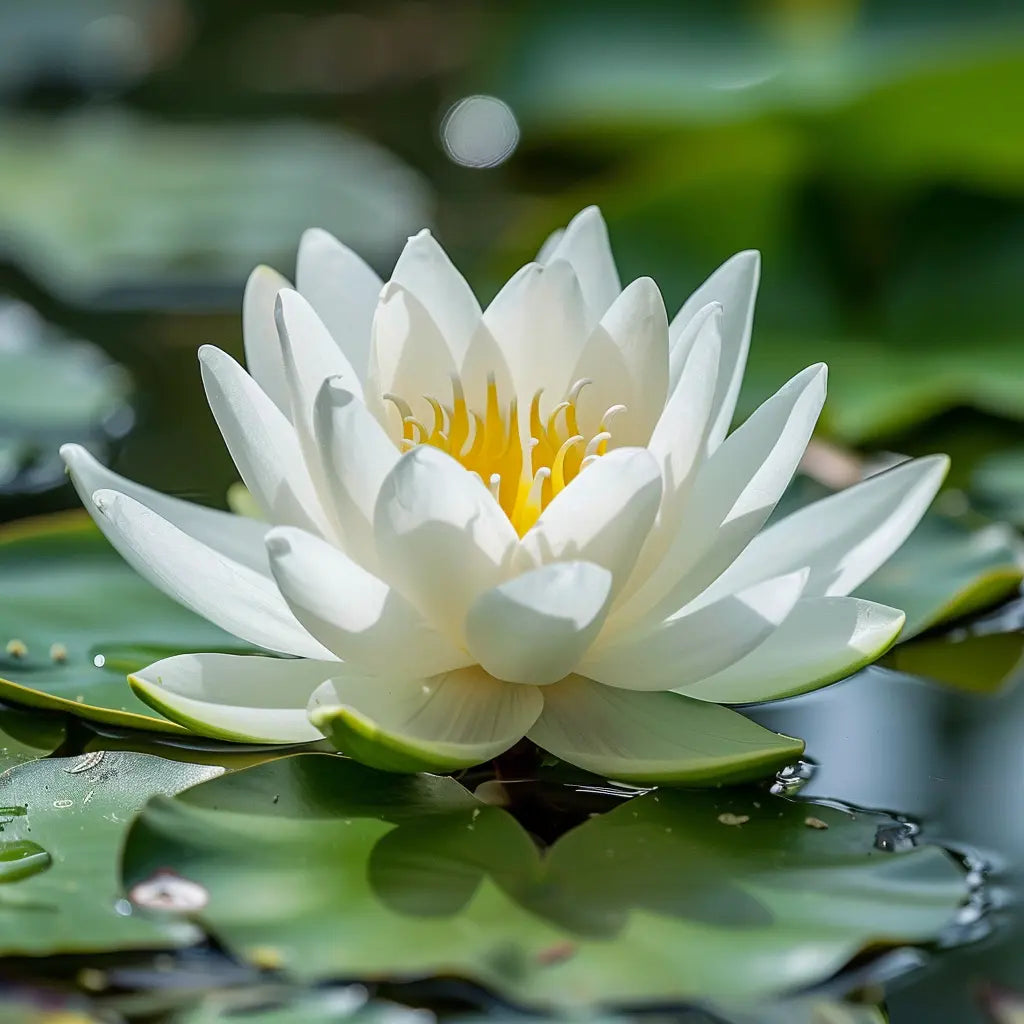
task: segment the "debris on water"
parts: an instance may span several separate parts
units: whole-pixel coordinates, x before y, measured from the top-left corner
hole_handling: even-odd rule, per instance
[[[774,795],[785,796],[792,796],[799,792],[812,778],[817,768],[816,764],[808,760],[800,760],[795,763],[786,766],[779,770],[769,791]]]
[[[256,967],[262,970],[278,970],[284,966],[285,958],[282,952],[274,946],[258,946],[249,948],[246,954],[246,959]]]
[[[49,647],[49,657],[54,663],[61,664],[65,663],[68,658],[68,652],[67,648],[63,643],[55,642]]]
[[[153,909],[187,912],[199,911],[209,903],[209,893],[203,886],[184,877],[173,871],[162,869],[132,887],[128,894],[131,901],[138,906]]]
[[[902,852],[915,848],[919,828],[916,824],[905,821],[896,821],[879,825],[876,831],[874,845],[876,849],[886,852]]]
[[[824,830],[828,829],[829,827],[828,823],[817,817],[809,816],[804,819],[804,824],[811,829]]]
[[[29,653],[27,645],[20,639],[16,638],[12,638],[7,642],[5,650],[7,654],[13,658],[22,659],[26,657]]]
[[[717,820],[722,824],[729,826],[740,826],[751,820],[749,815],[736,814],[729,812],[724,812],[718,815]]]
[[[100,765],[104,760],[106,752],[101,750],[84,754],[74,759],[72,764],[64,768],[65,773],[73,775],[80,774],[90,770]]]

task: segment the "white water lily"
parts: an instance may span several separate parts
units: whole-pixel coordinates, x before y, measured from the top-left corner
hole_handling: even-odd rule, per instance
[[[246,289],[243,316],[248,373],[221,350],[201,348],[202,375],[213,414],[262,519],[237,516],[170,498],[114,475],[75,445],[62,449],[76,486],[100,527],[125,558],[156,586],[244,641],[284,657],[189,654],[165,659],[130,677],[133,688],[150,706],[201,734],[235,740],[292,743],[324,736],[360,761],[390,770],[450,770],[488,760],[526,736],[551,753],[585,769],[627,781],[715,782],[759,775],[799,755],[801,742],[765,730],[724,704],[768,700],[824,686],[874,659],[897,638],[903,612],[847,596],[903,542],[930,503],[948,467],[944,455],[907,462],[762,529],[801,460],[825,398],[825,366],[803,370],[729,434],[748,349],[759,268],[756,252],[739,253],[715,271],[669,323],[658,288],[646,277],[621,288],[601,215],[584,210],[482,310],[469,287],[428,231],[410,239],[386,284],[354,253],[322,230],[301,238],[295,288],[268,267],[255,270]]]

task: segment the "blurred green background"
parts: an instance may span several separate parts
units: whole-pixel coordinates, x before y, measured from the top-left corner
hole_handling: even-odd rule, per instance
[[[994,513],[1024,522],[1024,116],[1024,10],[1019,3],[825,0],[669,0],[525,2],[482,0],[275,3],[171,0],[4,0],[0,5],[0,518],[76,504],[54,455],[61,439],[84,439],[129,476],[180,494],[219,504],[234,476],[202,397],[194,350],[207,341],[241,354],[240,300],[247,271],[261,261],[290,274],[301,229],[321,224],[361,251],[385,275],[407,234],[429,224],[485,298],[534,251],[544,236],[585,204],[600,203],[607,218],[624,280],[650,273],[662,287],[671,313],[719,261],[742,247],[762,249],[765,267],[742,413],[809,362],[825,359],[832,369],[822,435],[847,447],[954,454],[954,481]]]

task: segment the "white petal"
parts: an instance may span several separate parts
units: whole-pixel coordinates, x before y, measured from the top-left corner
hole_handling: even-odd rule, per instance
[[[94,493],[93,502],[106,523],[104,531],[118,552],[146,579],[173,598],[235,636],[269,650],[311,658],[332,660],[332,656],[298,624],[271,579],[230,559],[188,535],[134,499],[109,489]]]
[[[620,282],[611,249],[606,225],[599,209],[593,205],[578,213],[549,250],[550,238],[537,261],[545,264],[562,258],[573,267],[581,287],[590,325],[597,322],[616,298],[621,290]]]
[[[338,663],[303,659],[287,659],[219,654],[184,654],[159,661],[129,676],[129,681],[139,697],[162,714],[198,734],[218,739],[262,743],[303,743],[321,739],[321,734],[308,720],[306,706],[313,691],[326,679],[338,671]]]
[[[586,378],[594,381],[581,392],[580,411],[593,434],[597,431],[600,418],[610,406],[621,404],[627,406],[615,419],[612,434],[616,446],[646,444],[664,407],[668,391],[668,326],[663,300],[655,282],[649,278],[641,278],[634,281],[616,298],[588,339],[572,376],[575,380]]]
[[[194,504],[161,493],[124,478],[98,463],[88,451],[76,444],[64,444],[59,452],[67,466],[79,497],[102,529],[106,523],[92,505],[92,494],[99,490],[116,490],[149,507],[182,531],[231,559],[264,575],[269,573],[263,540],[269,525],[257,520]]]
[[[394,395],[407,402],[428,432],[433,424],[433,412],[426,399],[430,398],[449,406],[452,399],[452,379],[457,369],[446,340],[422,302],[401,286],[390,282],[382,292],[374,318],[368,387],[368,408],[385,424],[396,443],[402,438],[402,422],[396,406],[383,401],[383,396]]]
[[[390,280],[413,295],[425,309],[443,336],[456,364],[461,361],[481,317],[480,305],[467,282],[429,231],[425,229],[409,239],[398,259]]]
[[[549,263],[555,249],[565,235],[565,228],[558,228],[551,233],[545,240],[538,251],[536,262],[543,264]]]
[[[615,636],[606,644],[595,648],[582,664],[580,672],[606,685],[634,690],[654,690],[681,689],[687,682],[700,680],[727,667],[742,658],[768,638],[787,617],[796,605],[806,583],[809,572],[805,569],[759,583],[745,590],[710,603],[692,606],[653,627],[636,629],[623,636]]]
[[[274,315],[277,292],[292,286],[289,281],[270,267],[258,266],[251,273],[246,285],[243,301],[243,331],[246,366],[250,375],[287,418],[291,415],[290,403]]]
[[[846,677],[880,657],[898,637],[906,617],[901,610],[855,598],[841,597],[804,597],[780,626],[751,653],[718,673],[680,687],[678,691],[694,698],[721,703],[739,703],[773,700],[809,691]]]
[[[791,514],[758,535],[716,584],[714,589],[740,586],[799,564],[812,567],[806,596],[847,595],[869,577],[909,536],[927,509],[948,471],[949,457],[940,454],[906,462]]]
[[[211,346],[202,346],[199,351],[204,385],[211,409],[240,476],[267,520],[272,523],[293,525],[323,533],[331,530],[303,458],[295,428],[237,363],[225,353]]]
[[[689,319],[710,302],[719,302],[723,308],[723,350],[715,401],[715,419],[709,437],[710,446],[713,451],[727,435],[732,420],[747,360],[760,270],[760,255],[755,251],[744,251],[733,256],[715,271],[690,297],[673,320],[670,329],[670,345],[673,351],[678,346]],[[674,356],[673,363],[681,367],[679,356]]]
[[[825,397],[825,366],[818,365],[801,372],[764,404],[731,436],[702,467],[680,519],[678,531],[655,570],[609,619],[609,627],[623,628],[643,617],[656,622],[672,614],[711,584],[732,562],[764,524],[795,472],[814,428]]]
[[[657,462],[645,448],[619,448],[598,459],[578,475],[547,507],[521,541],[521,546],[534,565],[569,559],[593,562],[609,570],[614,576],[613,596],[628,577],[654,520],[661,497],[662,484]]]
[[[340,526],[346,551],[361,564],[372,569],[377,563],[373,526],[374,508],[383,480],[398,461],[399,451],[378,421],[357,397],[336,380],[328,380],[322,387],[314,408],[314,435],[323,460],[326,487],[334,515]]]
[[[573,382],[570,377],[582,351],[587,334],[582,293],[572,268],[563,260],[557,260],[547,265],[528,264],[508,281],[485,311],[483,321],[500,348],[510,369],[515,392],[520,398],[520,413],[528,413],[529,403],[537,391],[543,390],[545,414],[562,399]]]
[[[384,577],[419,608],[428,619],[459,646],[464,645],[464,621],[467,610],[480,593],[504,581],[518,540],[510,521],[479,479],[438,449],[422,445],[403,455],[384,481],[376,505],[374,521],[377,550]]]
[[[322,644],[340,658],[371,672],[429,675],[470,664],[470,659],[437,634],[402,596],[331,545],[310,534],[291,528],[279,528],[268,533],[267,542],[272,572],[282,594],[298,621]]]
[[[494,758],[522,738],[541,712],[542,700],[537,688],[500,683],[476,667],[429,678],[400,679],[348,676],[333,679],[315,692],[309,706],[310,719],[341,751],[369,765],[391,771],[451,771]]]
[[[612,578],[608,571],[591,563],[579,561],[555,563],[523,574],[480,595],[467,613],[466,632],[469,651],[488,673],[507,682],[544,685],[556,682],[573,670],[599,631],[609,604]]]
[[[316,228],[304,231],[299,245],[296,273],[296,289],[307,299],[362,380],[367,373],[373,315],[383,282],[376,273],[361,257],[324,230]]]
[[[803,750],[803,743],[768,731],[735,712],[717,705],[690,700],[674,693],[641,693],[607,687],[577,675],[542,690],[545,709],[527,736],[541,747],[565,761],[607,777],[640,784],[679,783],[690,785],[715,785],[758,778],[795,759]]]

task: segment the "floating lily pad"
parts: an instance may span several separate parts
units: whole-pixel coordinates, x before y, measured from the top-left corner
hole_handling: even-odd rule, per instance
[[[29,712],[0,705],[0,772],[14,765],[49,755],[61,745],[66,735],[66,726],[62,717]]]
[[[163,919],[134,910],[120,890],[117,874],[117,852],[130,819],[152,795],[173,793],[221,773],[219,768],[181,764],[141,754],[125,752],[70,758],[52,758],[16,766],[0,778],[0,952],[4,955],[37,955],[180,946],[194,942],[200,937],[195,928],[177,919]]]
[[[407,238],[431,219],[429,193],[421,177],[377,144],[340,129],[294,123],[248,125],[163,124],[95,108],[58,119],[7,118],[0,127],[6,144],[0,175],[0,219],[9,256],[37,276],[53,292],[75,302],[137,308],[206,302],[235,307],[237,290],[251,268],[254,252],[268,263],[289,269],[300,233],[315,223],[344,236],[347,243],[371,261],[391,259]]]
[[[57,450],[63,441],[77,441],[95,449],[125,432],[133,420],[127,399],[130,388],[126,373],[94,346],[84,341],[70,339],[23,303],[0,298],[0,494],[37,492],[65,483],[65,470]]]
[[[948,923],[965,893],[962,871],[942,849],[926,846],[899,853],[882,853],[873,845],[880,816],[794,803],[756,791],[655,791],[632,799],[568,832],[543,856],[515,819],[497,807],[481,804],[451,778],[381,774],[343,758],[306,753],[230,774],[172,798],[154,798],[134,825],[125,846],[124,874],[131,887],[169,872],[209,893],[209,903],[195,917],[237,955],[303,980],[337,977],[403,978],[455,973],[484,984],[522,1005],[568,1009],[608,1002],[629,1004],[720,996],[736,1000],[789,990],[828,976],[864,948],[931,939]]]
[[[998,693],[1017,679],[1024,664],[1024,634],[1019,629],[1011,632],[949,637],[925,637],[898,645],[883,658],[881,664],[901,672],[931,680],[965,692],[982,695]]]
[[[250,651],[240,641],[182,607],[153,588],[119,557],[84,512],[43,518],[2,528],[0,541],[0,699],[13,703],[68,712],[80,717],[119,726],[182,733],[182,727],[158,717],[131,692],[125,675],[171,654],[192,651]]]

